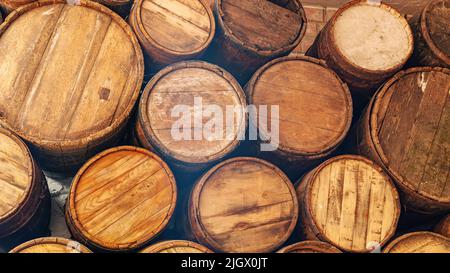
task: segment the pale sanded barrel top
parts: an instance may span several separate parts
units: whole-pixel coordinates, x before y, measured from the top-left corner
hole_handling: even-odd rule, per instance
[[[381,156],[383,162],[396,180],[408,188],[430,199],[445,203],[450,205],[450,179],[449,172],[450,142],[448,133],[450,129],[450,70],[425,68],[415,68],[399,74],[388,82],[377,96],[370,122],[372,130],[371,134],[377,151]]]
[[[407,21],[396,11],[387,5],[381,4],[381,6],[367,3],[364,0],[360,3],[352,5],[338,12],[332,31],[336,45],[340,52],[353,64],[364,69],[372,70],[372,71],[393,69],[406,61],[413,49],[412,33]]]
[[[197,243],[188,241],[178,240],[172,241],[164,241],[148,247],[141,251],[141,253],[212,253],[212,251],[205,247]]]
[[[298,213],[298,206],[294,189],[289,179],[274,166],[264,161],[251,158],[234,158],[226,161],[215,167],[204,176],[196,186],[191,196],[197,221],[202,228],[200,232],[202,237],[206,236],[205,240],[214,248],[226,252],[264,252],[273,251],[289,237],[297,221]]]
[[[340,156],[326,162],[321,166],[312,179],[312,183],[309,187],[307,198],[309,212],[316,226],[329,242],[344,250],[364,252],[373,246],[382,245],[393,234],[396,228],[399,215],[400,204],[397,192],[393,184],[380,168],[368,160],[358,156]]]
[[[384,251],[388,253],[450,253],[450,239],[438,234],[429,232],[417,232],[413,233],[406,234],[398,238],[389,244]]]
[[[68,212],[75,227],[84,237],[95,244],[107,249],[126,249],[133,248],[147,241],[160,232],[166,225],[173,212],[176,200],[176,186],[174,178],[168,166],[151,152],[140,148],[124,146],[108,150],[91,159],[79,172],[75,178],[70,191]]]
[[[335,147],[344,137],[350,126],[352,115],[352,105],[350,92],[336,74],[322,65],[318,60],[306,58],[295,58],[289,57],[276,60],[265,67],[264,71],[260,71],[253,88],[249,92],[251,104],[258,106],[265,105],[271,106],[278,105],[280,118],[279,133],[280,149],[297,154],[317,154]],[[263,126],[259,129],[272,128],[262,121]]]
[[[304,241],[302,242],[296,243],[292,245],[287,246],[276,252],[280,253],[342,253],[340,250],[333,246],[327,243],[319,241]]]
[[[424,12],[426,22],[427,32],[436,47],[448,57],[446,58],[450,58],[450,0],[439,0],[431,2]]]
[[[10,215],[14,213],[19,209],[21,204],[26,200],[31,189],[33,178],[33,164],[30,153],[24,143],[11,133],[5,130],[0,128],[0,222],[7,218]]]
[[[152,41],[158,46],[175,53],[191,53],[201,51],[211,40],[214,35],[214,18],[212,13],[202,1],[196,0],[140,0],[138,8],[138,21],[147,39]]]
[[[128,116],[138,96],[143,74],[143,66],[142,53],[137,42],[128,25],[120,18],[108,9],[97,3],[82,0],[80,5],[70,5],[56,1],[44,1],[17,9],[19,16],[10,17],[2,26],[0,40],[0,52],[9,52],[0,58],[0,121],[30,142],[55,149],[71,145],[76,146],[80,145],[85,146],[87,142],[108,135],[120,125]]]
[[[77,242],[69,240],[64,238],[52,237],[47,237],[45,238],[41,238],[29,241],[18,246],[11,250],[10,253],[91,253],[91,251],[84,246]]]
[[[190,163],[201,163],[220,158],[237,146],[238,141],[237,136],[246,129],[245,96],[242,89],[230,74],[218,67],[204,62],[183,62],[169,67],[160,72],[148,85],[141,100],[141,116],[145,123],[150,136],[156,147],[177,160]],[[216,120],[220,122],[217,126],[222,126],[222,134],[212,135],[202,134],[203,127],[205,132],[217,132],[204,129],[214,125]],[[202,117],[201,110],[205,116],[211,104],[220,109],[224,116],[212,114],[211,118]],[[227,106],[235,107],[234,119],[230,122],[231,126],[227,129],[226,114]],[[183,136],[183,126],[177,126],[183,116],[188,122],[185,128],[187,136]],[[195,104],[195,100],[199,101],[203,106]],[[173,113],[177,108],[181,111]],[[195,134],[200,135],[198,139]]]

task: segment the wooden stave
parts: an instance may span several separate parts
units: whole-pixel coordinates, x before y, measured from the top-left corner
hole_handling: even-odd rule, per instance
[[[401,243],[401,241],[410,237],[424,235],[430,235],[440,239],[446,240],[448,243],[450,248],[450,239],[442,235],[436,233],[425,231],[418,231],[420,232],[416,232],[408,233],[398,237],[390,242],[383,250],[383,253],[390,253],[393,248],[399,243]]]
[[[435,227],[433,231],[436,233],[440,234],[449,238],[450,238],[450,214],[446,215],[448,216],[443,217],[443,218]]]
[[[140,253],[160,253],[161,250],[167,249],[173,246],[191,247],[199,250],[205,253],[213,253],[213,251],[204,246],[197,243],[191,241],[181,240],[171,240],[167,241],[163,241],[152,245],[140,251]]]
[[[35,245],[37,245],[49,243],[55,243],[68,246],[71,245],[75,245],[80,248],[79,249],[80,253],[92,253],[89,249],[82,245],[77,242],[65,238],[57,237],[42,237],[44,238],[40,238],[28,241],[22,244],[17,246],[8,253],[21,253],[22,250],[26,249]]]
[[[343,253],[339,249],[327,243],[320,241],[303,241],[285,247],[277,251],[277,253],[291,253],[297,251],[302,251],[314,253],[332,253],[336,254],[339,253]]]

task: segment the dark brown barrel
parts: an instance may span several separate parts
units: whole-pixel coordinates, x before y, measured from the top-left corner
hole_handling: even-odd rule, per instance
[[[340,250],[333,246],[327,243],[318,241],[305,241],[297,243],[285,247],[276,252],[278,253],[342,253]]]
[[[430,232],[416,232],[412,233],[409,233],[399,237],[392,241],[383,251],[385,253],[446,253],[450,253],[450,239],[439,234],[434,233]]]
[[[214,10],[217,21],[216,37],[207,56],[208,60],[221,66],[229,71],[242,83],[247,82],[255,71],[264,64],[275,58],[287,55],[297,46],[303,37],[306,30],[306,17],[302,6],[299,0],[278,1],[272,0],[263,1],[259,0],[216,0]]]
[[[442,235],[450,238],[450,214],[449,214],[446,216],[435,226],[434,231],[434,232],[438,233]]]
[[[133,3],[133,0],[92,0],[106,6],[124,18],[128,16]]]
[[[8,248],[13,247],[30,239],[48,235],[48,229],[50,214],[50,196],[46,181],[42,172],[34,161],[26,145],[16,136],[12,133],[4,129],[0,128],[0,243],[3,247]]]
[[[191,253],[212,253],[211,250],[197,243],[188,241],[180,240],[173,240],[171,241],[164,241],[150,246],[139,252],[142,253],[186,253],[184,254]]]
[[[443,68],[436,68],[424,67],[422,68],[413,68],[399,73],[391,79],[377,92],[360,123],[357,133],[358,143],[358,153],[367,156],[383,167],[396,183],[400,191],[402,199],[402,205],[411,210],[420,213],[433,214],[450,210],[450,193],[448,169],[448,147],[450,143],[448,135],[450,127],[450,98],[449,94],[450,82],[450,70]]]
[[[402,68],[413,52],[413,37],[412,32],[405,18],[393,8],[383,3],[367,0],[354,0],[341,7],[326,25],[307,54],[325,60],[329,67],[335,71],[349,86],[353,93],[355,98],[367,100],[385,80],[393,75]]]
[[[380,248],[394,235],[400,214],[400,204],[397,191],[391,180],[378,165],[363,157],[354,155],[343,155],[328,160],[304,176],[297,186],[297,195],[299,199],[301,231],[307,240],[320,240],[331,244],[344,251],[351,252],[370,252]]]
[[[410,19],[410,24],[414,32],[415,46],[413,57],[411,60],[411,66],[436,66],[450,68],[450,41],[449,37],[450,21],[450,0],[432,0],[423,10],[423,11]]]
[[[57,253],[65,254],[74,253],[91,253],[91,251],[84,246],[77,242],[63,238],[55,237],[47,237],[45,238],[41,238],[29,241],[18,246],[11,250],[10,253],[24,253],[34,254]]]

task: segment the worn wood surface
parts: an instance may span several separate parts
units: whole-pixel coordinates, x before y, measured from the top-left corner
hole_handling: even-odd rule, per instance
[[[333,246],[327,243],[318,241],[305,241],[297,243],[285,247],[276,252],[278,253],[342,253],[340,250]]]
[[[14,10],[24,5],[37,1],[38,0],[3,0],[1,1],[0,2],[0,8],[6,15],[13,11]]]
[[[450,239],[441,235],[435,233],[429,232],[416,232],[403,235],[391,242],[384,250],[385,253],[450,253]]]
[[[278,248],[291,234],[296,224],[298,216],[298,206],[294,188],[290,181],[279,169],[267,162],[253,158],[233,158],[217,165],[200,178],[192,191],[189,204],[189,218],[193,234],[199,242],[221,252],[269,252]]]
[[[120,17],[101,5],[90,1],[81,0],[80,5],[69,5],[57,0],[36,2],[19,9],[2,24],[0,30],[0,52],[9,52],[0,59],[0,71],[3,71],[0,83],[0,124],[11,129],[32,145],[32,151],[45,169],[58,170],[73,168],[80,165],[87,159],[102,149],[115,143],[125,125],[137,99],[143,78],[143,67],[142,52],[130,28]]]
[[[88,161],[77,174],[72,184],[66,207],[66,217],[71,232],[75,239],[95,249],[115,251],[126,251],[141,247],[165,228],[174,210],[177,194],[175,179],[170,169],[158,156],[144,149],[127,146],[122,146],[104,151]]]
[[[189,241],[177,240],[172,241],[164,241],[150,246],[139,252],[141,253],[212,253],[211,250],[197,243]]]
[[[91,253],[91,251],[84,246],[77,242],[63,238],[53,237],[47,237],[45,238],[41,238],[29,241],[18,246],[11,250],[10,253],[63,253],[61,254],[68,253]]]
[[[450,214],[446,215],[448,216],[443,217],[443,219],[435,226],[434,231],[435,232],[447,237],[450,238]]]

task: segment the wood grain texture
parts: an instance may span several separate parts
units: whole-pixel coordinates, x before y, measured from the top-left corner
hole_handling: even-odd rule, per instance
[[[213,253],[211,250],[197,243],[189,241],[177,240],[172,241],[164,241],[150,246],[139,252],[141,253]]]
[[[20,7],[28,4],[34,2],[38,1],[36,0],[2,0],[0,3],[0,7],[6,15],[13,11],[14,10]]]
[[[11,250],[10,253],[42,253],[40,254],[49,253],[92,253],[89,249],[77,242],[63,238],[55,237],[48,237],[44,238],[41,238],[29,241],[18,246]]]
[[[449,94],[450,86],[450,69],[425,67],[410,69],[399,73],[385,84],[375,96],[365,116],[360,125],[358,133],[358,145],[359,153],[365,155],[379,163],[393,178],[402,193],[402,204],[408,208],[420,213],[436,213],[445,211],[450,208],[449,157],[450,100]]]
[[[66,209],[66,216],[69,227],[74,237],[87,245],[100,250],[121,251],[131,250],[142,246],[164,229],[170,219],[175,207],[177,193],[175,179],[170,169],[158,156],[144,149],[126,146],[109,149],[99,154],[86,163],[74,179],[70,192]]]
[[[333,246],[327,243],[318,241],[305,241],[297,243],[285,247],[276,252],[278,253],[342,253],[340,250]]]
[[[297,193],[301,209],[302,229],[306,238],[312,240],[320,240],[330,243],[344,251],[353,252],[368,252],[373,249],[369,248],[375,244],[383,246],[392,236],[396,229],[400,213],[400,205],[397,191],[392,182],[382,169],[366,158],[353,155],[343,155],[329,160],[325,162],[304,177],[297,188]]]
[[[450,214],[446,215],[448,216],[443,217],[443,219],[435,226],[434,231],[435,232],[447,237],[450,238]]]
[[[18,9],[0,27],[0,50],[7,53],[0,61],[0,123],[15,132],[32,145],[33,151],[46,168],[61,169],[78,166],[90,156],[96,153],[99,147],[104,148],[119,136],[127,121],[137,99],[143,76],[143,67],[142,52],[129,26],[119,17],[108,9],[99,4],[82,0],[79,5],[69,5],[62,1],[40,1]],[[21,32],[20,39],[16,37]]]
[[[189,204],[189,219],[195,238],[201,243],[221,252],[269,252],[278,248],[291,234],[296,224],[298,216],[298,206],[294,189],[290,181],[279,169],[267,162],[254,158],[233,158],[217,165],[200,178],[192,191]]]
[[[384,249],[383,253],[450,253],[450,239],[441,235],[435,233],[429,232],[416,232],[403,235],[393,241]]]

